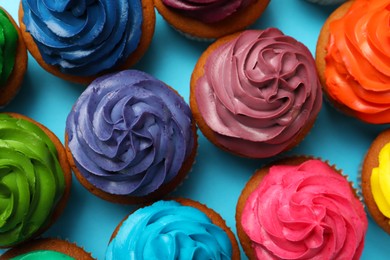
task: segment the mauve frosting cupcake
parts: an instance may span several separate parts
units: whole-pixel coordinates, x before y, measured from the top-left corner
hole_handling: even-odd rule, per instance
[[[197,63],[192,75],[190,105],[200,129],[211,142],[224,149],[241,156],[255,158],[263,158],[273,156],[291,148],[301,141],[311,128],[320,110],[322,102],[322,92],[313,57],[308,49],[301,43],[274,28],[270,28],[266,30],[249,30],[219,39],[204,52]]]
[[[110,201],[122,203],[133,203],[144,202],[146,198],[154,199],[174,189],[183,179],[191,167],[195,157],[197,145],[195,124],[189,107],[182,98],[172,89],[162,82],[143,72],[134,70],[129,70],[100,77],[90,84],[78,99],[67,119],[66,128],[66,142],[67,154],[77,178],[94,194]]]

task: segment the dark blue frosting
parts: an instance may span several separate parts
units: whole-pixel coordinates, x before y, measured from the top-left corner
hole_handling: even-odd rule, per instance
[[[184,162],[192,152],[194,145],[194,133],[191,126],[192,122],[192,115],[189,107],[182,98],[162,82],[145,73],[134,70],[127,70],[118,73],[104,76],[97,79],[91,83],[78,99],[67,119],[66,130],[68,137],[68,145],[80,173],[94,186],[106,192],[113,194],[140,196],[149,194],[176,177]]]
[[[140,0],[63,0],[59,1],[51,0],[22,0],[24,15],[23,20],[27,30],[32,36],[36,43],[44,61],[48,64],[58,66],[63,73],[81,76],[90,76],[111,68],[125,61],[128,57],[137,47],[141,39],[142,7]]]

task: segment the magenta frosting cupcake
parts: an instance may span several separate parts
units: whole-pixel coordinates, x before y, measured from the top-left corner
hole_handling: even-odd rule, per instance
[[[190,104],[196,120],[203,133],[211,142],[224,149],[241,156],[255,158],[264,158],[276,155],[293,147],[302,140],[311,128],[320,110],[322,102],[322,94],[321,87],[312,55],[306,46],[275,28],[264,30],[249,30],[219,39],[204,52],[198,62],[192,74]]]
[[[284,160],[258,170],[246,185],[238,201],[236,219],[238,235],[245,252],[250,259],[359,259],[362,253],[368,222],[363,206],[350,184],[340,172],[326,163],[319,160],[300,157]]]

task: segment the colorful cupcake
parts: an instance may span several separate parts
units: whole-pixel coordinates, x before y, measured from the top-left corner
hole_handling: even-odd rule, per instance
[[[187,36],[199,39],[215,39],[244,29],[255,22],[258,19],[269,4],[269,0],[220,0],[202,1],[180,0],[154,0],[155,6],[159,12],[170,25]]]
[[[13,248],[9,250],[1,256],[0,255],[0,260],[42,260],[46,259],[55,260],[72,260],[74,259],[91,260],[95,259],[90,255],[92,254],[86,252],[85,250],[73,243],[63,240],[51,238],[44,238],[31,241],[28,243]]]
[[[31,54],[44,69],[57,76],[70,81],[87,84],[98,76],[109,71],[127,68],[135,64],[145,53],[151,41],[154,32],[155,18],[153,0],[120,0],[116,1],[106,0],[84,0],[74,1],[70,0],[60,1],[30,0],[22,0],[19,11],[19,20],[24,40]]]
[[[251,259],[359,259],[363,249],[365,235],[368,223],[363,206],[349,182],[337,170],[320,160],[298,157],[284,160],[258,170],[247,183],[239,198],[236,215],[237,231],[241,244],[247,256]]]
[[[18,92],[22,84],[27,67],[27,50],[21,35],[19,28],[13,19],[5,10],[0,7],[0,108],[8,104]]]
[[[365,157],[362,168],[361,177],[361,187],[365,203],[370,214],[376,223],[385,231],[390,234],[390,200],[389,196],[390,186],[390,129],[384,131],[378,135],[371,145]]]
[[[195,124],[189,107],[182,98],[172,89],[162,82],[143,72],[134,70],[128,70],[98,78],[88,86],[78,99],[67,119],[66,128],[66,146],[68,158],[77,178],[89,191],[106,200],[119,203],[141,203],[158,198],[173,190],[184,178],[192,167],[197,149],[197,138]]]
[[[322,29],[318,40],[316,54],[316,62],[323,88],[332,104],[348,115],[355,117],[365,122],[376,124],[390,123],[390,77],[389,24],[388,17],[390,13],[389,8],[390,0],[384,0],[372,1],[366,0],[347,2],[334,11],[327,20]]]
[[[205,136],[213,143],[221,148],[238,155],[253,158],[264,158],[276,155],[293,147],[301,141],[311,128],[320,110],[322,102],[322,93],[313,58],[309,50],[301,43],[274,28],[270,28],[266,30],[250,30],[224,37],[212,44],[202,55],[198,61],[192,75],[190,103],[192,111],[199,127]]]
[[[131,214],[123,221],[117,227],[112,236],[106,252],[106,260],[118,259],[125,255],[131,255],[135,259],[192,259],[196,260],[207,259],[220,259],[224,260],[233,259],[233,260],[240,259],[240,253],[237,242],[231,230],[226,226],[225,222],[218,213],[195,201],[184,199],[179,199],[175,201],[158,201],[153,204],[137,210]]]
[[[66,157],[64,148],[59,139],[49,130],[40,124],[27,117],[17,114],[0,114],[0,163],[1,167],[0,192],[0,248],[14,246],[39,235],[47,229],[59,216],[62,212],[69,196],[71,183],[71,171]]]

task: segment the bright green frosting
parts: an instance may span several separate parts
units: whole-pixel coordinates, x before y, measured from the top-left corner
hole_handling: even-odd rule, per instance
[[[16,29],[5,12],[0,9],[0,86],[5,85],[13,69],[15,62],[16,51],[18,38],[18,34]]]
[[[56,251],[46,250],[40,250],[36,251],[30,252],[10,259],[15,260],[73,260],[75,259],[67,255]]]
[[[10,246],[14,244],[25,240],[31,237],[43,226],[48,223],[54,208],[64,192],[65,181],[64,174],[57,158],[57,152],[55,146],[47,135],[35,124],[22,119],[17,119],[4,114],[0,114],[0,246]]]

